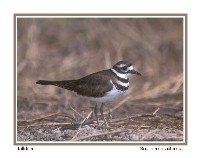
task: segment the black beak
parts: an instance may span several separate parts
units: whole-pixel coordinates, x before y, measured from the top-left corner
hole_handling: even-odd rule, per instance
[[[130,73],[135,74],[140,76],[142,75],[138,72],[134,70],[131,70]]]

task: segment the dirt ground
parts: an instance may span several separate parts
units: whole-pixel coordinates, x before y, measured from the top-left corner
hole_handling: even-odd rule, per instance
[[[17,50],[16,54],[17,58],[17,91],[16,95],[17,105],[15,105],[17,120],[16,133],[17,141],[24,142],[39,141],[46,142],[59,141],[63,142],[84,141],[129,141],[133,142],[140,141],[146,141],[159,142],[163,141],[172,142],[176,141],[181,142],[184,140],[185,132],[185,112],[186,108],[184,102],[184,93],[183,58],[183,20],[179,18],[163,18],[151,19],[143,18],[95,19],[84,18],[82,19],[32,18],[19,18],[17,22]],[[92,113],[95,103],[76,97],[68,91],[57,87],[36,85],[36,81],[41,79],[48,80],[58,80],[77,79],[94,72],[109,68],[119,60],[126,60],[133,63],[134,68],[142,74],[142,77],[134,76],[130,77],[130,88],[125,94],[114,101],[105,104],[104,109],[104,114],[108,123],[109,127],[105,126],[100,115],[100,125],[97,125]]]
[[[172,96],[168,95],[156,98],[143,100],[137,100],[123,104],[117,109],[113,111],[109,109],[106,116],[109,126],[109,128],[104,125],[98,126],[95,119],[91,117],[84,121],[92,111],[85,107],[84,113],[80,113],[79,108],[75,107],[66,107],[63,105],[51,105],[43,103],[30,103],[26,98],[20,98],[18,101],[18,117],[17,140],[20,141],[183,141],[183,101],[182,94],[178,94]],[[99,123],[103,123],[102,118]]]

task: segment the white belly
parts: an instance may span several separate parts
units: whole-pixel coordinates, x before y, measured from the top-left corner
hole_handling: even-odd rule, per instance
[[[115,99],[124,93],[126,91],[121,91],[117,89],[116,88],[113,84],[113,87],[111,91],[106,93],[107,94],[103,97],[94,98],[92,97],[87,97],[87,99],[97,102],[101,102],[100,103],[111,101]]]
[[[113,87],[111,91],[107,92],[105,96],[103,97],[95,97],[97,98],[93,97],[87,97],[79,95],[75,92],[73,93],[76,95],[83,98],[93,101],[101,103],[112,101],[124,93],[126,92],[124,91],[118,90],[112,82],[113,81],[109,81],[112,83]],[[129,83],[128,83],[124,86],[128,87],[129,85]],[[119,84],[123,85],[120,83],[119,83]]]

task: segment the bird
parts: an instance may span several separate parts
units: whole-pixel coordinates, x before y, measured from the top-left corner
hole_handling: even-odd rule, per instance
[[[101,103],[100,112],[104,120],[104,124],[105,123],[107,127],[108,125],[105,118],[103,114],[103,109],[104,103],[115,100],[115,99],[123,94],[128,90],[129,86],[129,76],[133,74],[141,76],[141,75],[138,71],[134,70],[133,65],[127,61],[118,61],[112,68],[96,72],[79,79],[71,80],[52,81],[46,80],[39,80],[35,83],[37,84],[44,85],[51,85],[63,88],[73,92],[76,95],[89,100],[96,102],[96,106],[94,108],[94,112],[96,119],[98,125],[99,125],[99,121],[97,113],[98,113],[97,106],[98,103]]]

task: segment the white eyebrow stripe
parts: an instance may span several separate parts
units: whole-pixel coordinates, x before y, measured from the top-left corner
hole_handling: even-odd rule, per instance
[[[121,65],[117,65],[117,67],[122,67],[127,65],[125,64],[119,64]]]
[[[130,65],[129,70],[133,70],[133,66],[131,66]]]

